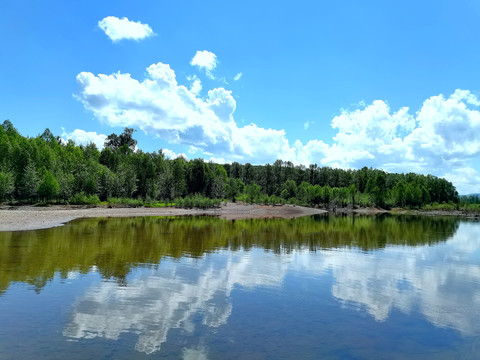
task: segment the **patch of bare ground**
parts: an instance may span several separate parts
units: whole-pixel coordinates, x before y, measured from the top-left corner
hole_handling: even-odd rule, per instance
[[[473,211],[453,210],[416,210],[397,208],[391,210],[391,214],[413,215],[434,216],[454,216],[470,218],[480,218],[480,212]]]
[[[371,207],[363,207],[359,208],[350,206],[346,207],[342,207],[330,208],[328,210],[330,214],[349,214],[370,215],[375,215],[379,214],[388,213],[389,211],[381,208]]]
[[[53,206],[45,207],[23,206],[1,206],[0,211],[0,231],[13,231],[42,229],[60,226],[75,219],[84,218],[109,217],[131,217],[154,216],[198,216],[202,215],[215,216],[225,219],[274,218],[291,218],[326,213],[327,211],[323,210],[291,205],[272,206],[264,205],[248,205],[240,203],[228,203],[218,208],[206,209],[158,208],[152,208],[140,207],[136,208],[126,207],[121,208],[73,206]]]

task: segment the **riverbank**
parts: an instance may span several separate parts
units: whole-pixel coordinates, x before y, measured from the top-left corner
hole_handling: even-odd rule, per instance
[[[151,208],[147,207],[114,207],[98,206],[54,205],[45,207],[37,206],[0,206],[0,231],[18,231],[43,229],[60,226],[75,219],[105,217],[131,217],[154,216],[215,216],[223,219],[232,220],[263,218],[293,218],[327,213],[341,215],[377,215],[385,213],[400,215],[445,216],[454,216],[470,218],[480,218],[480,213],[470,213],[458,210],[431,210],[427,211],[421,210],[411,210],[396,208],[389,210],[378,208],[334,208],[326,210],[292,205],[264,205],[237,203],[228,203],[217,208],[201,209],[197,208],[189,209],[170,207]]]
[[[256,218],[291,218],[328,213],[324,210],[290,205],[273,206],[263,205],[248,205],[240,203],[228,203],[218,208],[204,209],[186,209],[169,207],[157,208],[148,208],[144,207],[132,208],[87,207],[75,206],[65,206],[57,205],[45,207],[25,206],[4,206],[0,208],[0,231],[13,231],[42,229],[60,226],[70,221],[81,218],[112,217],[170,216],[199,216],[203,215],[214,216],[230,220]]]
[[[471,218],[480,218],[480,212],[476,211],[451,210],[412,210],[399,208],[395,208],[391,210],[390,209],[389,213],[397,215],[410,215],[433,216],[453,216]]]

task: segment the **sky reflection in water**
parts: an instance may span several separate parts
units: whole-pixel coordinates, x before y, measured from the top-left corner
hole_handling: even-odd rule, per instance
[[[234,353],[240,358],[252,356],[279,358],[329,356],[335,358],[367,358],[374,355],[391,357],[446,358],[462,354],[467,358],[474,358],[479,343],[480,325],[480,223],[454,220],[414,220],[407,218],[382,219],[314,218],[284,221],[225,222],[217,219],[182,221],[159,219],[153,224],[130,219],[128,234],[136,237],[136,256],[124,232],[120,242],[118,224],[84,221],[59,229],[50,237],[39,231],[40,238],[54,248],[55,239],[69,231],[77,234],[68,241],[83,242],[82,248],[94,245],[87,250],[97,260],[82,275],[72,269],[88,265],[84,257],[72,259],[66,268],[55,271],[68,271],[65,277],[74,282],[76,277],[103,277],[103,281],[94,281],[79,292],[72,304],[60,304],[56,310],[66,312],[65,321],[57,324],[64,339],[75,341],[61,343],[60,353],[72,346],[103,339],[108,341],[101,346],[123,348],[134,346],[136,358],[152,354],[188,358],[225,358]],[[156,238],[177,234],[179,222],[182,227],[182,249],[177,253],[169,247],[151,253],[141,245],[143,239],[155,229]],[[127,243],[130,254],[110,252],[116,247],[104,247],[112,238],[118,247]],[[371,237],[378,233],[378,240],[366,243],[362,236]],[[2,297],[7,297],[17,289],[12,284]],[[324,238],[335,239],[335,246],[325,244]],[[154,264],[138,260],[159,259]],[[399,228],[412,227],[412,233]],[[419,241],[412,244],[413,233]],[[79,226],[83,228],[81,237],[77,231]],[[297,239],[288,240],[294,233]],[[350,236],[350,244],[344,242]]]

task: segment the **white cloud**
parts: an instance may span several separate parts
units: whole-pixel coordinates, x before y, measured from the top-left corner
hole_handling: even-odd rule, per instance
[[[167,148],[163,149],[162,150],[165,158],[174,159],[179,158],[177,157],[182,157],[187,160],[189,159],[185,153],[177,153],[169,149],[165,149]]]
[[[336,163],[343,167],[357,168],[363,166],[379,167],[389,171],[430,173],[445,177],[451,181],[458,180],[466,173],[472,174],[476,171],[469,167],[468,161],[480,156],[480,112],[474,108],[480,103],[477,97],[468,91],[458,90],[448,98],[441,95],[433,96],[425,100],[421,108],[415,115],[411,115],[408,108],[402,108],[394,113],[384,101],[377,100],[362,109],[343,113],[332,120],[332,127],[338,129],[332,145],[329,149],[326,163]],[[456,183],[460,193],[473,189],[480,190],[479,185],[465,179],[463,185]]]
[[[311,127],[310,126],[314,124],[316,122],[312,121],[306,121],[304,124],[304,129],[307,130]]]
[[[189,76],[188,75],[187,80],[191,81],[190,92],[195,95],[197,96],[201,94],[200,93],[202,89],[202,85],[200,79],[195,75],[191,76]]]
[[[197,66],[201,69],[205,70],[207,76],[213,79],[212,71],[216,68],[217,64],[217,58],[215,54],[211,52],[205,50],[203,51],[197,51],[195,55],[192,59],[190,63],[193,66]]]
[[[146,133],[163,138],[171,142],[191,146],[207,154],[211,154],[229,161],[273,162],[276,158],[285,156],[292,160],[301,149],[290,147],[284,130],[265,129],[252,124],[239,128],[232,117],[237,104],[230,91],[220,87],[208,91],[206,99],[199,98],[195,92],[183,85],[177,83],[175,73],[168,64],[158,63],[147,68],[147,78],[141,82],[126,74],[118,73],[110,75],[101,74],[97,76],[87,72],[78,73],[77,80],[80,87],[78,98],[100,121],[113,127],[132,127],[140,129]],[[320,141],[314,141],[308,146],[313,147]],[[318,162],[318,158],[309,160]]]
[[[104,143],[107,136],[103,134],[99,134],[95,132],[87,132],[80,129],[76,129],[68,134],[64,128],[61,135],[62,141],[66,142],[71,139],[77,144],[87,145],[91,143],[95,144],[99,150],[103,149]]]
[[[407,106],[394,111],[383,100],[376,100],[353,111],[345,110],[331,120],[331,127],[337,131],[330,145],[319,139],[313,139],[304,144],[298,140],[291,144],[284,129],[266,129],[254,124],[239,127],[234,118],[236,103],[231,92],[221,87],[209,90],[205,99],[199,97],[201,84],[196,77],[186,78],[193,82],[189,88],[177,83],[175,73],[168,64],[158,63],[147,68],[147,78],[141,81],[134,79],[128,74],[97,75],[87,72],[78,73],[77,79],[80,89],[78,99],[102,122],[114,127],[133,127],[171,142],[185,145],[210,157],[228,161],[250,162],[258,164],[271,163],[280,158],[300,164],[316,163],[320,165],[346,168],[377,167],[392,172],[417,172],[445,176],[451,181],[460,179],[467,174],[474,177],[457,184],[460,193],[480,192],[479,182],[472,181],[480,176],[469,162],[480,156],[480,111],[476,108],[480,101],[474,94],[465,90],[458,90],[448,98],[442,95],[433,96],[426,100],[418,112],[412,114]],[[202,64],[206,70],[215,68],[209,61],[201,61],[197,58],[196,64]],[[313,122],[305,122],[304,126],[307,130]]]
[[[148,24],[143,24],[139,22],[130,21],[125,17],[121,19],[113,16],[108,16],[98,22],[98,27],[103,30],[108,37],[114,42],[117,42],[124,39],[135,40],[141,40],[155,34],[152,29]]]
[[[465,166],[454,169],[449,173],[444,174],[444,177],[453,183],[456,187],[460,194],[467,195],[473,193],[480,193],[480,186],[479,188],[480,181],[480,176],[479,172],[469,166]]]
[[[238,72],[234,78],[234,81],[236,81],[240,80],[243,75],[242,71],[241,73],[240,71],[239,74]]]

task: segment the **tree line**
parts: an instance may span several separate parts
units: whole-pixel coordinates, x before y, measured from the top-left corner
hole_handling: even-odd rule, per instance
[[[219,199],[270,204],[289,203],[321,207],[344,206],[417,207],[433,203],[458,203],[459,197],[453,184],[436,176],[411,173],[404,174],[388,173],[382,170],[364,167],[358,170],[347,170],[311,165],[307,167],[280,160],[264,165],[241,164],[237,162],[230,164],[218,164],[200,159],[187,160],[181,157],[174,159],[167,159],[161,150],[149,153],[137,149],[133,129],[127,127],[121,135],[112,134],[107,137],[103,148],[100,152],[95,144],[77,145],[71,140],[64,142],[59,136],[55,137],[48,128],[38,137],[24,137],[18,132],[10,121],[6,120],[0,127],[0,202],[11,201],[26,203],[49,201],[72,203],[111,201],[118,199],[137,199],[141,203],[148,201],[175,201],[184,204],[190,199]]]

